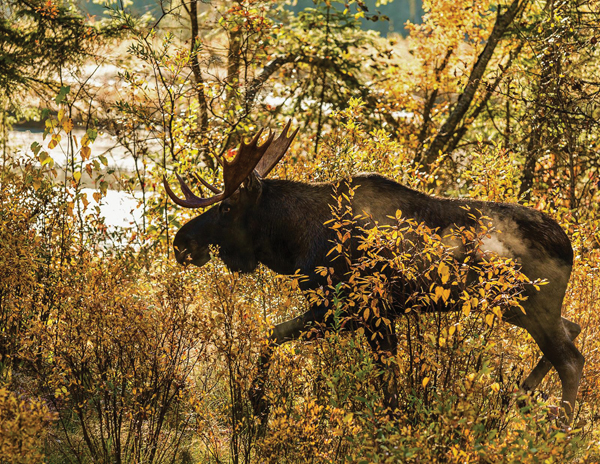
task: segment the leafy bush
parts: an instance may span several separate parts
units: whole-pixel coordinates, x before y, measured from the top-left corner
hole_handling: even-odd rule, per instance
[[[119,91],[93,88],[92,79],[61,67],[60,82],[50,85],[53,111],[28,110],[45,119],[43,139],[14,159],[4,144],[0,176],[0,445],[2,462],[358,462],[599,462],[600,304],[598,298],[600,242],[596,84],[588,77],[597,71],[595,2],[528,2],[497,41],[490,40],[499,18],[516,2],[501,7],[487,0],[460,10],[454,1],[425,2],[424,23],[410,26],[411,38],[388,40],[360,32],[357,20],[377,18],[363,3],[324,2],[296,17],[273,2],[257,1],[200,3],[193,0],[159,18],[158,27],[147,30],[126,11],[113,10],[113,27],[133,35],[126,57],[117,56]],[[160,186],[162,176],[195,170],[219,184],[218,161],[259,123],[273,127],[288,117],[303,130],[273,175],[299,181],[338,181],[362,171],[376,171],[427,193],[529,204],[552,215],[571,236],[576,258],[563,312],[583,328],[576,342],[587,359],[572,429],[559,429],[555,420],[559,378],[552,372],[531,397],[520,397],[519,382],[538,361],[537,345],[522,330],[501,322],[504,309],[521,305],[524,288],[533,285],[512,261],[480,253],[479,242],[496,231],[488,219],[473,212],[474,225],[446,237],[398,213],[392,225],[363,230],[364,259],[346,262],[350,280],[305,294],[298,292],[298,277],[281,277],[262,267],[251,275],[230,274],[217,259],[199,270],[175,265],[170,250],[173,234],[189,215],[168,204]],[[314,301],[329,305],[331,322],[276,350],[264,384],[271,409],[267,420],[254,416],[249,392],[260,370],[257,363],[272,325],[307,310]],[[82,187],[94,186],[93,199],[100,203],[109,188],[121,187],[138,198],[144,219],[135,230],[110,231]],[[332,227],[340,234],[331,251],[346,261],[354,219],[349,209],[351,197],[332,198]],[[120,174],[93,145],[101,127],[113,134],[134,161],[132,173]],[[375,326],[397,332],[398,352],[373,351]],[[28,112],[2,93],[2,143],[7,140],[8,122]],[[406,301],[407,314],[395,321],[387,311],[392,298]],[[38,73],[23,62],[21,76],[42,94]],[[64,147],[65,163],[58,167],[45,149]],[[32,7],[42,22],[56,1]],[[389,412],[384,394],[397,393],[398,410]],[[427,307],[450,305],[454,312],[426,312]],[[467,251],[457,257],[451,245],[458,243]],[[86,131],[80,138],[72,132],[79,123]],[[494,42],[493,54],[481,55]]]
[[[49,410],[48,406],[41,399],[27,399],[19,397],[2,386],[0,392],[0,463],[30,463],[35,464],[45,462],[43,452],[44,442],[48,434],[48,427],[54,416]]]

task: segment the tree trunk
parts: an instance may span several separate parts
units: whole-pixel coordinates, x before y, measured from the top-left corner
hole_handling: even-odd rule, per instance
[[[463,119],[470,107],[483,75],[495,50],[497,45],[504,35],[508,27],[513,21],[524,5],[529,0],[514,0],[507,10],[504,14],[498,14],[494,27],[484,49],[480,55],[472,70],[464,90],[453,109],[430,146],[421,159],[425,170],[429,170],[429,168],[446,148],[455,131],[458,124]]]
[[[208,131],[208,115],[206,99],[204,91],[204,80],[201,73],[198,57],[198,50],[197,41],[199,36],[199,32],[197,6],[198,0],[191,0],[189,6],[189,14],[191,22],[191,36],[190,55],[192,71],[193,73],[196,86],[196,90],[200,114],[200,130],[203,135]]]

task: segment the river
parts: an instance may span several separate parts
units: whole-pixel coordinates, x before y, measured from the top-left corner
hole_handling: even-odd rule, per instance
[[[118,227],[128,228],[132,226],[133,221],[140,222],[142,214],[141,210],[138,206],[138,199],[132,194],[119,190],[117,183],[109,183],[109,189],[106,196],[101,199],[100,204],[101,213],[105,218],[106,225],[111,229]],[[63,143],[52,149],[47,149],[49,138],[43,139],[43,129],[39,127],[34,127],[29,126],[15,126],[9,134],[9,149],[18,156],[29,150],[32,143],[37,142],[43,145],[45,150],[51,156],[58,167],[64,166],[66,162],[66,156]],[[132,158],[116,139],[106,134],[99,133],[97,138],[91,147],[93,157],[104,155],[108,162],[107,169],[114,169],[116,173],[131,173],[135,168],[134,162]],[[86,192],[92,206],[96,204],[92,195],[96,190],[92,188],[83,188],[82,192]],[[73,133],[79,141],[86,132],[82,129],[74,128]],[[92,183],[87,181],[86,185]]]

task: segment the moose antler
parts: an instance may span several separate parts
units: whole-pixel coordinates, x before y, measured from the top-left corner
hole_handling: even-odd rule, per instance
[[[217,195],[209,198],[202,198],[195,195],[180,176],[176,174],[186,200],[178,198],[171,189],[164,175],[163,180],[165,189],[170,198],[178,205],[188,208],[199,208],[208,206],[221,201],[231,196],[251,173],[256,168],[258,174],[262,177],[269,173],[285,153],[296,134],[297,129],[290,137],[286,137],[291,121],[288,122],[283,132],[274,142],[274,133],[270,134],[268,139],[259,146],[258,141],[264,130],[262,130],[247,144],[242,140],[237,156],[231,161],[223,160],[223,176],[224,188],[223,193],[200,177],[196,177],[202,184]]]
[[[294,131],[291,136],[287,137],[291,123],[289,119],[280,136],[270,144],[265,154],[260,160],[255,169],[260,177],[266,177],[284,155],[298,132],[299,128]]]

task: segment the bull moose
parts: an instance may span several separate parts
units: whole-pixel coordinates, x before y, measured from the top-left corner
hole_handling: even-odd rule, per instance
[[[242,141],[236,157],[231,161],[223,160],[223,192],[199,178],[215,195],[208,198],[197,197],[177,174],[185,199],[177,198],[164,178],[165,191],[175,203],[185,208],[202,208],[215,205],[180,228],[174,239],[175,256],[179,263],[202,266],[210,260],[209,245],[217,245],[219,256],[230,270],[249,273],[262,263],[277,273],[292,274],[299,272],[308,278],[299,284],[304,291],[327,285],[325,278],[315,268],[322,266],[334,268],[336,279],[344,280],[344,272],[328,254],[335,233],[326,224],[331,218],[330,204],[336,187],[335,183],[307,183],[265,178],[284,155],[298,131],[289,134],[290,121],[276,140],[272,133],[262,145],[258,143],[262,130],[248,144]],[[562,385],[563,420],[571,421],[585,358],[572,342],[581,330],[579,325],[561,317],[561,309],[573,263],[573,253],[569,239],[558,223],[542,212],[516,204],[440,198],[421,193],[378,174],[370,173],[355,176],[347,182],[358,185],[352,200],[353,211],[368,212],[367,217],[382,224],[389,223],[399,209],[403,215],[438,231],[467,225],[470,220],[467,208],[476,209],[503,226],[503,234],[498,236],[496,251],[502,256],[514,258],[522,267],[522,272],[530,279],[546,278],[549,283],[538,291],[526,291],[527,299],[523,303],[524,311],[509,308],[503,315],[504,320],[528,331],[541,349],[543,357],[521,386],[526,391],[534,390],[553,365],[558,372]],[[304,314],[275,326],[270,336],[268,352],[261,357],[262,371],[252,395],[255,410],[264,412],[266,406],[261,397],[270,355],[275,346],[297,338],[316,324],[328,324],[327,309],[323,304],[315,304]],[[395,353],[398,346],[393,325],[380,324],[377,343],[371,342],[373,349]],[[392,387],[384,386],[384,397],[387,407],[395,408],[398,402]],[[403,314],[403,301],[394,301],[391,308],[395,315]],[[354,251],[353,259],[359,259],[358,251]]]

